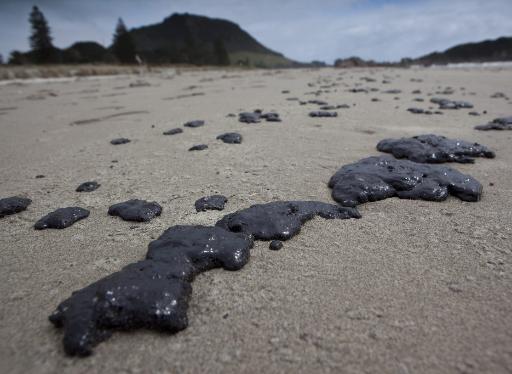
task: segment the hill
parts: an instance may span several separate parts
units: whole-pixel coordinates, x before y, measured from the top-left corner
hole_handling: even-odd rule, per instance
[[[481,42],[461,44],[448,49],[443,52],[437,52],[431,53],[413,60],[413,62],[425,65],[454,63],[473,62],[483,62],[504,61],[508,61],[512,60],[512,37],[501,37],[494,40],[486,40]]]
[[[238,25],[230,21],[189,14],[174,14],[164,20],[160,23],[129,30],[135,42],[137,53],[146,61],[154,63],[166,63],[164,62],[203,64],[219,64],[220,56],[226,52],[229,58],[230,64],[269,67],[284,67],[291,66],[295,63],[280,54],[265,47]]]

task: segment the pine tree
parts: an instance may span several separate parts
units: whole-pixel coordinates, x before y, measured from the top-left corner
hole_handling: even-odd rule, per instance
[[[3,65],[4,63],[3,55],[1,53],[0,55],[0,64]]]
[[[135,63],[135,44],[131,34],[130,34],[121,18],[119,18],[117,25],[115,30],[113,43],[112,48],[115,55],[121,63]]]
[[[52,62],[55,53],[55,49],[52,43],[52,38],[50,34],[50,29],[47,21],[44,15],[37,6],[34,6],[30,14],[29,21],[30,22],[32,31],[29,39],[34,59],[36,63],[45,63]]]
[[[224,43],[222,40],[218,39],[214,44],[214,52],[216,59],[216,64],[221,66],[225,66],[230,65],[230,61],[229,56]]]

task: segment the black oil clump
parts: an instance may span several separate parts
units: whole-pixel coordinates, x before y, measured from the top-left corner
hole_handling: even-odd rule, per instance
[[[212,210],[223,210],[228,199],[222,195],[213,195],[211,196],[203,197],[199,199],[195,202],[195,208],[197,212],[201,211]]]
[[[239,114],[239,122],[246,123],[257,123],[261,122],[261,113],[257,112],[243,112]]]
[[[131,142],[131,140],[126,138],[117,138],[112,140],[109,142],[113,145],[118,145],[125,144]]]
[[[417,114],[423,114],[430,115],[434,114],[441,115],[444,113],[440,111],[437,111],[425,110],[421,108],[412,107],[407,109],[410,113]]]
[[[257,204],[250,207],[225,216],[215,224],[216,226],[221,227],[234,232],[242,232],[253,235],[256,240],[287,240],[299,233],[302,225],[307,221],[318,215],[319,216],[326,219],[337,219],[360,218],[359,212],[354,209],[316,201],[279,201],[263,204]]]
[[[63,229],[68,227],[72,225],[76,222],[80,220],[84,219],[88,217],[90,213],[89,211],[83,208],[77,207],[67,207],[58,209],[50,213],[38,220],[35,224],[34,228],[37,230],[41,230],[50,228],[55,229]]]
[[[383,93],[388,94],[400,94],[402,91],[398,89],[392,89],[388,90],[382,91]]]
[[[332,190],[332,198],[342,205],[353,207],[362,203],[381,200],[395,196],[404,199],[418,199],[434,201],[443,201],[451,194],[465,201],[475,202],[480,199],[482,191],[482,185],[473,177],[461,173],[456,170],[443,166],[417,163],[407,160],[397,160],[388,156],[365,158],[355,163],[343,166],[331,178],[328,185]]]
[[[503,117],[497,118],[487,124],[481,125],[476,126],[475,129],[484,131],[493,130],[512,130],[512,116],[508,116],[510,117]]]
[[[111,336],[114,330],[145,328],[174,333],[184,329],[188,326],[187,309],[192,290],[191,283],[197,274],[215,268],[235,271],[240,269],[248,262],[254,238],[265,240],[276,239],[287,240],[299,232],[302,224],[317,215],[327,219],[361,218],[356,209],[313,201],[285,201],[257,205],[226,216],[213,227],[203,226],[174,226],[165,231],[159,238],[149,244],[146,259],[125,267],[120,271],[106,277],[74,293],[57,307],[49,318],[54,325],[64,329],[63,341],[65,352],[70,355],[86,356],[92,353],[92,347]]]
[[[23,211],[27,209],[27,207],[31,204],[32,200],[27,198],[19,197],[16,196],[0,199],[0,218],[3,218],[5,216],[15,214]]]
[[[314,118],[323,117],[336,117],[338,116],[337,112],[321,111],[313,111],[309,113],[309,116]]]
[[[203,126],[205,123],[205,121],[201,120],[193,120],[195,121],[190,121],[186,123],[183,125],[184,127],[195,128]]]
[[[263,119],[269,122],[281,122],[281,119],[278,113],[272,112],[264,113],[259,109],[252,112],[243,112],[239,114],[239,122],[246,123],[260,123]]]
[[[267,113],[263,113],[261,114],[261,118],[265,119],[268,122],[281,122],[281,119],[278,113],[273,112],[269,112]]]
[[[208,148],[208,145],[204,144],[198,144],[200,145],[195,145],[190,148],[189,147],[189,151],[199,151],[204,150]]]
[[[154,202],[150,202],[143,200],[136,199],[132,199],[121,203],[115,204],[109,207],[108,214],[114,216],[118,216],[127,221],[145,222],[149,222],[155,217],[160,215],[162,211],[162,207],[158,203]]]
[[[421,114],[425,113],[425,110],[421,108],[413,107],[409,108],[406,110],[408,111],[415,114]]]
[[[379,151],[393,154],[393,156],[400,159],[405,158],[415,162],[424,163],[442,163],[447,162],[470,163],[474,163],[474,157],[478,157],[495,158],[495,153],[485,146],[479,144],[457,139],[451,139],[441,136],[429,134],[430,135],[421,135],[409,138],[393,139],[384,139],[378,143],[377,148]]]
[[[183,133],[183,130],[180,128],[175,128],[171,129],[167,131],[163,132],[163,135],[175,135],[181,133]]]
[[[86,356],[92,353],[92,347],[110,337],[114,330],[125,330],[145,328],[171,333],[175,333],[186,328],[188,324],[187,311],[192,289],[191,283],[197,274],[215,268],[221,267],[227,270],[239,270],[248,262],[253,241],[249,235],[229,232],[218,227],[194,226],[174,226],[165,231],[158,239],[150,243],[146,259],[126,266],[120,271],[106,277],[74,293],[66,300],[59,305],[49,318],[54,325],[64,329],[63,341],[65,352],[70,355]]]
[[[309,104],[313,104],[321,106],[325,105],[329,105],[328,104],[326,101],[318,100],[308,100],[307,103]]]
[[[76,192],[91,192],[99,188],[101,185],[95,181],[88,181],[90,182],[85,182],[81,184],[77,187]]]
[[[225,143],[232,144],[241,144],[242,140],[242,136],[238,133],[232,132],[228,133],[225,133],[220,135],[216,137],[216,139],[221,140]]]
[[[465,101],[456,101],[443,98],[433,98],[430,100],[433,104],[434,103],[439,105],[439,109],[468,109],[473,108],[473,104],[470,103]]]
[[[269,245],[269,249],[272,250],[276,251],[282,249],[283,245],[283,242],[278,240],[272,240]]]

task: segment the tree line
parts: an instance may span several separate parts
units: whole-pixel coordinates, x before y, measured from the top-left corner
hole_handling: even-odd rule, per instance
[[[37,6],[33,6],[29,16],[31,30],[29,38],[30,48],[29,52],[12,51],[7,62],[14,65],[29,64],[87,63],[121,63],[126,64],[141,63],[142,59],[137,52],[137,46],[132,35],[120,17],[114,31],[112,44],[108,49],[94,42],[78,42],[66,49],[60,49],[54,46],[49,24],[43,13]],[[230,65],[229,55],[222,40],[217,40],[209,51],[200,44],[192,40],[186,40],[185,46],[175,51],[171,47],[172,53],[168,53],[158,56],[157,62],[164,63],[186,63],[197,64]],[[0,64],[5,62],[0,54]]]

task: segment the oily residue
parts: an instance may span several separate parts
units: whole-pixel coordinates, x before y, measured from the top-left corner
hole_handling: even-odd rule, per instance
[[[67,207],[58,209],[48,214],[37,221],[33,227],[37,230],[42,230],[50,228],[55,229],[63,229],[68,227],[72,225],[76,222],[83,219],[87,218],[89,216],[90,212],[86,209],[78,207]]]
[[[264,113],[261,109],[257,109],[252,112],[245,112],[239,113],[239,122],[246,123],[259,123],[263,120],[266,120],[268,122],[281,122],[281,119],[278,113],[274,112],[270,112]]]
[[[74,293],[66,300],[59,305],[49,318],[54,325],[64,329],[64,348],[67,354],[85,356],[91,354],[93,347],[110,336],[113,330],[126,330],[140,328],[147,328],[173,334],[188,327],[187,309],[192,290],[191,283],[197,274],[215,268],[221,267],[227,270],[239,270],[248,262],[253,242],[249,236],[241,233],[233,233],[217,227],[195,226],[174,226],[165,231],[158,239],[150,243],[146,259],[127,266],[120,271],[106,277]]]
[[[187,122],[182,126],[191,128],[195,128],[199,127],[204,126],[205,122],[206,121],[200,120],[195,120]]]
[[[11,197],[0,199],[0,218],[3,218],[5,216],[15,214],[23,211],[27,209],[27,207],[31,204],[32,200],[31,199],[15,196]]]
[[[451,194],[465,201],[479,201],[482,191],[482,185],[473,177],[461,173],[456,170],[443,166],[417,163],[407,160],[398,160],[387,156],[365,158],[355,163],[343,166],[331,178],[328,185],[332,190],[332,198],[344,206],[355,206],[362,203],[381,200],[392,197],[397,197],[407,199],[418,199],[436,201],[443,201]]]
[[[396,158],[405,158],[415,162],[424,163],[442,163],[447,162],[470,163],[474,163],[474,158],[478,157],[495,158],[495,153],[485,146],[479,144],[457,139],[451,139],[441,136],[431,134],[427,135],[421,135],[410,138],[392,139],[384,139],[377,144],[377,149],[382,152],[391,153]]]
[[[321,111],[313,111],[309,113],[309,116],[314,118],[321,117],[336,117],[338,116],[337,112]]]
[[[111,205],[107,213],[112,216],[118,216],[124,220],[128,221],[143,222],[148,222],[157,216],[161,216],[162,208],[158,203],[154,202],[150,202],[143,200],[134,199],[124,202]]]
[[[126,144],[130,142],[131,142],[131,140],[126,138],[115,138],[117,139],[113,139],[109,142],[113,145],[119,145]]]
[[[473,108],[473,104],[470,103],[466,101],[456,101],[443,98],[433,98],[430,100],[433,104],[434,103],[439,105],[439,109],[468,109]]]
[[[424,114],[429,115],[436,114],[441,115],[444,113],[440,111],[423,110],[425,109],[414,107],[410,107],[412,108],[408,108],[407,111],[414,114]]]
[[[263,204],[257,204],[245,209],[225,216],[215,224],[218,226],[234,232],[242,232],[250,234],[257,240],[287,240],[299,233],[302,224],[318,215],[323,218],[328,219],[339,218],[337,219],[360,218],[358,211],[354,209],[316,201],[279,201]]]
[[[106,277],[74,293],[57,307],[49,318],[54,325],[64,329],[63,343],[66,354],[84,356],[91,354],[94,346],[111,336],[113,331],[145,328],[172,333],[185,329],[188,325],[187,311],[192,289],[191,283],[197,274],[215,268],[234,271],[242,268],[249,260],[253,239],[266,240],[274,239],[287,240],[298,233],[302,224],[317,215],[329,219],[360,218],[358,210],[315,201],[283,201],[256,205],[224,217],[214,227],[204,226],[174,226],[165,231],[158,239],[150,243],[145,260],[126,266],[120,271]]]
[[[204,144],[198,144],[193,146],[188,149],[190,151],[200,151],[204,150],[208,148],[208,145]]]
[[[476,126],[475,129],[484,131],[493,130],[512,130],[512,116],[508,116],[510,117],[503,117],[497,118],[487,124],[481,125]]]
[[[217,136],[216,139],[221,140],[225,143],[230,144],[241,144],[242,142],[242,137],[239,133],[233,132],[228,132],[230,133],[225,133]]]
[[[197,212],[201,211],[212,210],[223,210],[228,199],[222,195],[211,195],[213,196],[208,196],[198,199],[195,203],[195,207]]]
[[[269,245],[269,249],[272,250],[276,251],[282,249],[283,245],[283,242],[278,240],[272,240]]]
[[[81,184],[76,188],[76,192],[91,192],[99,188],[101,185],[95,181],[89,181]]]
[[[164,132],[163,131],[163,135],[175,135],[181,133],[183,133],[183,130],[180,128],[175,128],[168,130]]]

